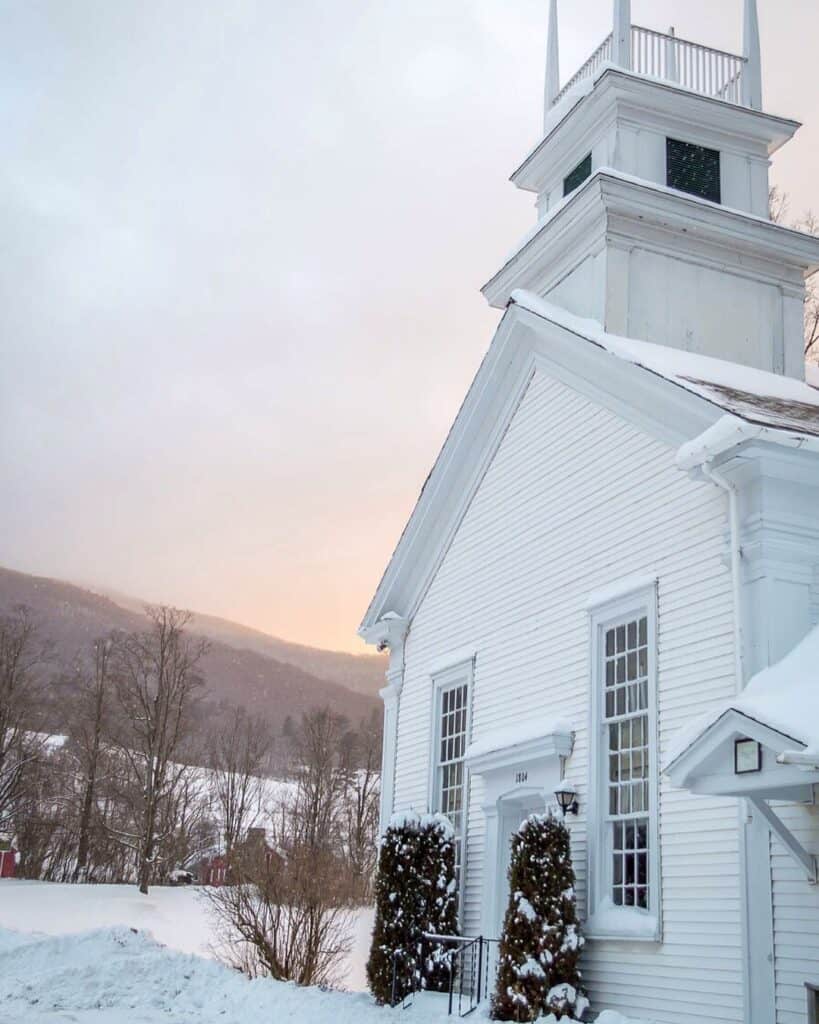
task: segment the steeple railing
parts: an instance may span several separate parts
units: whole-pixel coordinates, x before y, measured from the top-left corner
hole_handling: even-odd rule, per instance
[[[746,58],[680,38],[676,36],[633,25],[631,31],[631,70],[639,74],[674,83],[700,94],[735,104],[742,104],[742,74],[747,62]],[[604,64],[612,60],[614,34],[610,34],[559,92],[554,102],[559,101],[575,86],[585,79],[594,77]]]
[[[611,60],[613,45],[613,33],[610,33],[575,74],[558,93],[554,102],[559,102],[575,85],[588,78],[592,78],[603,65]]]

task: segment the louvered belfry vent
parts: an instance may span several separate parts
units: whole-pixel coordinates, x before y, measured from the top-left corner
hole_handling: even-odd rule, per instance
[[[591,176],[592,166],[592,158],[590,153],[564,178],[563,189],[563,193],[564,197],[568,195],[581,185],[585,180]]]
[[[720,155],[718,151],[701,146],[668,138],[667,143],[667,185],[672,188],[692,194],[716,203],[721,203],[720,168]]]

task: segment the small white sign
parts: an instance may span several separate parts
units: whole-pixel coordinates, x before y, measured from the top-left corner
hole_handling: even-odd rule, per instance
[[[735,774],[744,774],[757,772],[761,770],[761,745],[756,741],[749,739],[737,739],[735,743]]]

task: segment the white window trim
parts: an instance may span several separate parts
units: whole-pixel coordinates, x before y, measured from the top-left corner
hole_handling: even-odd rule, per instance
[[[659,834],[659,787],[657,689],[658,616],[657,579],[590,608],[590,687],[591,691],[589,733],[588,881],[588,911],[584,931],[588,938],[656,942],[662,939],[662,900]],[[649,910],[615,906],[611,898],[611,858],[605,828],[607,792],[607,756],[604,748],[602,672],[605,630],[615,623],[643,615],[647,616],[648,662],[649,793]]]
[[[427,805],[432,813],[439,812],[437,797],[438,756],[440,741],[441,709],[442,694],[447,688],[466,684],[466,699],[467,703],[465,753],[471,741],[473,705],[474,654],[454,664],[450,662],[447,668],[436,672],[431,676],[432,694],[430,736],[430,766]],[[460,857],[461,873],[460,878],[462,898],[467,867],[467,847],[470,781],[470,773],[466,758],[464,758],[463,783],[463,813]],[[463,913],[464,899],[460,898],[459,903],[459,914]]]

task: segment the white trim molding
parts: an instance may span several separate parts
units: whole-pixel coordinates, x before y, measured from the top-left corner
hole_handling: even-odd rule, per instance
[[[400,695],[403,687],[405,646],[409,625],[405,619],[394,613],[387,613],[371,629],[367,639],[378,645],[379,650],[389,649],[389,664],[386,673],[387,685],[379,691],[384,704],[384,714],[382,744],[382,763],[379,814],[379,832],[383,834],[393,813],[398,732],[398,721],[400,706]]]
[[[467,763],[470,773],[483,778],[482,808],[485,826],[484,853],[484,873],[481,904],[481,932],[491,938],[497,938],[506,901],[506,871],[509,836],[529,814],[545,812],[554,802],[554,793],[562,778],[563,763],[572,753],[574,731],[565,722],[545,720],[481,737],[467,749]]]
[[[474,674],[476,656],[473,652],[459,658],[455,652],[451,657],[444,660],[448,667],[430,674],[432,697],[429,747],[430,755],[430,768],[428,782],[428,808],[433,813],[445,813],[441,807],[439,797],[439,749],[441,740],[442,704],[443,694],[458,687],[465,686],[465,730],[462,759],[463,766],[461,808],[461,828],[459,860],[461,878],[465,878],[468,823],[470,774],[466,756],[471,736]]]
[[[659,833],[659,787],[657,689],[658,611],[658,585],[656,579],[627,590],[615,581],[608,590],[614,597],[590,609],[590,761],[588,825],[588,913],[585,929],[587,937],[595,939],[660,942],[662,937],[661,876]],[[605,723],[605,639],[607,629],[646,618],[647,669],[646,674],[647,704],[645,710],[647,722],[648,802],[647,908],[614,904],[612,866],[613,825],[608,816],[609,725]]]

